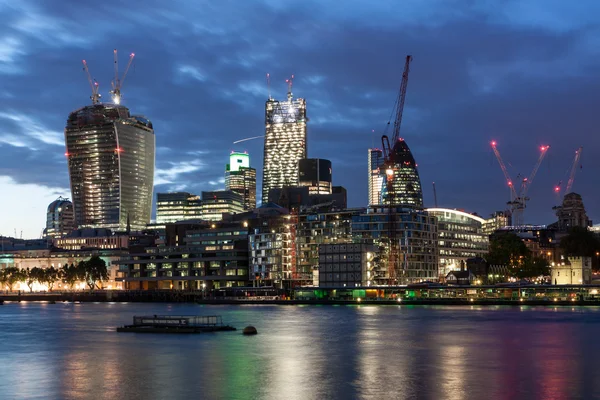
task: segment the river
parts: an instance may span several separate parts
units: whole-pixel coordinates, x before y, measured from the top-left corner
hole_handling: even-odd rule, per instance
[[[0,399],[7,399],[435,399],[587,399],[600,397],[600,307],[539,307],[331,306],[276,306],[266,305],[212,306],[185,304],[94,303],[75,304],[65,303],[53,304],[25,302],[0,305]],[[238,328],[237,332],[185,335],[115,333],[115,327],[131,323],[132,316],[142,314],[187,314],[222,315],[224,322]],[[241,328],[253,324],[260,334],[254,336],[242,336]]]

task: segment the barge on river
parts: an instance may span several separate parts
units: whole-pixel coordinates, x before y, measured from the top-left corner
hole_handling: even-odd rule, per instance
[[[133,325],[127,325],[117,328],[117,332],[152,333],[200,333],[224,331],[235,331],[236,328],[223,324],[221,316],[186,316],[164,315],[152,315],[150,316],[133,316]]]

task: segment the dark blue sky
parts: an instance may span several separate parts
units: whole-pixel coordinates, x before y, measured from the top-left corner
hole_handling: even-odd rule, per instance
[[[495,138],[512,174],[531,172],[541,144],[552,146],[530,191],[531,199],[524,219],[529,223],[553,222],[553,186],[566,176],[576,147],[584,146],[582,164],[573,189],[582,194],[591,218],[600,219],[599,193],[594,176],[599,169],[598,144],[598,94],[600,90],[600,3],[595,1],[527,0],[485,1],[420,0],[338,1],[232,1],[142,0],[87,2],[71,0],[51,1],[0,1],[0,180],[1,196],[0,233],[37,237],[45,225],[45,207],[58,195],[70,196],[62,130],[69,112],[89,103],[90,92],[80,61],[85,58],[105,100],[109,98],[113,48],[119,49],[123,68],[129,52],[137,55],[123,88],[123,102],[134,113],[147,115],[155,125],[157,148],[156,189],[198,191],[222,188],[224,168],[231,150],[247,150],[261,176],[262,140],[233,144],[234,140],[264,134],[265,73],[271,73],[273,97],[284,98],[286,90],[285,79],[295,73],[294,94],[307,99],[309,157],[329,158],[333,163],[334,184],[347,187],[350,207],[367,204],[367,147],[378,145],[397,95],[405,54],[413,55],[402,133],[419,164],[426,206],[433,206],[431,182],[436,181],[439,205],[485,215],[504,208],[509,192],[488,143]]]

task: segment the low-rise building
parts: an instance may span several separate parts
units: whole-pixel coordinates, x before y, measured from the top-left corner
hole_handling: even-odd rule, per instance
[[[156,214],[156,224],[165,226],[165,224],[185,220],[196,219],[200,219],[202,215],[202,203],[199,196],[186,192],[172,192],[170,193],[157,193]]]
[[[349,244],[323,244],[319,245],[319,287],[355,287],[370,286],[372,282],[371,279],[374,275],[375,266],[378,250],[376,246],[363,243],[351,243]]]
[[[184,221],[166,225],[166,243],[162,246],[147,247],[142,251],[138,249],[117,261],[123,274],[122,278],[127,289],[145,290],[150,289],[172,289],[209,290],[227,287],[248,285],[248,224],[241,222],[222,222]]]
[[[591,257],[568,257],[568,262],[553,263],[551,267],[551,275],[552,283],[556,285],[568,285],[591,284],[592,280],[592,261]]]

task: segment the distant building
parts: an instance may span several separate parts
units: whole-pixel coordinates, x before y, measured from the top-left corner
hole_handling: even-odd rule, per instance
[[[288,209],[297,209],[311,207],[318,205],[326,205],[331,208],[342,209],[347,208],[347,192],[345,188],[341,186],[332,186],[332,194],[310,194],[308,186],[298,186],[294,187],[286,187],[278,189],[272,189],[269,193],[269,202],[272,202]]]
[[[265,132],[263,166],[262,197],[263,201],[269,198],[269,190],[276,188],[282,188],[288,186],[298,186],[298,161],[307,157],[307,133],[306,100],[301,98],[294,99],[291,90],[291,82],[286,100],[280,101],[269,98],[266,103],[265,110]]]
[[[126,230],[129,224],[134,230],[143,230],[151,218],[155,157],[155,138],[152,123],[144,117],[131,115],[128,108],[121,105],[105,103],[87,106],[72,112],[69,116],[65,130],[66,150],[75,220],[77,227],[107,228],[117,230]]]
[[[274,207],[281,210],[279,215],[271,215],[251,221],[251,227],[249,237],[249,277],[253,286],[272,286],[289,289],[296,269],[295,245],[296,218],[288,214],[286,210],[271,203],[267,203],[260,207]]]
[[[242,222],[201,222],[184,221],[166,225],[166,246],[148,247],[144,250],[137,249],[117,261],[123,274],[126,289],[148,290],[157,289],[184,289],[204,291],[208,294],[211,289],[248,285],[248,229]]]
[[[555,263],[551,266],[551,282],[556,285],[569,285],[592,284],[592,262],[591,257],[568,257],[568,263],[563,262]]]
[[[162,225],[179,221],[193,219],[200,219],[202,216],[202,203],[199,196],[186,192],[173,192],[169,193],[157,193],[156,214],[156,225]]]
[[[368,202],[369,206],[381,204],[382,198],[382,193],[384,182],[384,177],[385,171],[380,171],[380,167],[382,167],[384,162],[383,153],[381,149],[372,148],[368,150]]]
[[[242,195],[244,202],[244,210],[250,210],[256,208],[256,170],[250,167],[250,159],[247,153],[232,152],[230,155],[230,162],[226,165],[225,180],[225,188]]]
[[[221,221],[224,214],[233,214],[242,213],[244,210],[244,197],[238,193],[228,190],[221,190],[217,191],[202,191],[202,219],[208,221]]]
[[[419,283],[425,281],[436,281],[438,277],[438,235],[436,217],[422,210],[416,210],[412,208],[395,207],[375,206],[352,218],[352,232],[354,241],[374,244],[381,249],[380,256],[385,260],[390,260],[390,240],[396,240],[398,244],[396,259],[396,263],[385,264],[385,268],[380,270],[374,279],[377,284],[388,284],[390,280],[390,273],[395,274],[395,284]],[[390,266],[397,268],[397,271],[389,271]]]
[[[73,208],[72,202],[65,198],[59,197],[58,199],[49,204],[47,211],[47,217],[45,233],[45,237],[52,238],[59,238],[64,236],[71,232],[75,227]]]
[[[498,211],[492,214],[490,217],[483,222],[482,230],[483,229],[483,234],[490,235],[497,230],[509,226],[511,226],[512,222],[510,211]]]
[[[114,234],[111,230],[105,229],[83,228],[74,231],[62,238],[57,238],[53,240],[53,246],[60,249],[69,250],[96,249],[127,249],[129,246],[129,239],[130,235],[127,233],[118,233]]]
[[[489,236],[483,233],[483,226],[485,220],[477,216],[457,210],[438,208],[430,208],[425,210],[437,219],[438,233],[439,271],[440,276],[445,276],[451,271],[461,269],[468,258],[482,257],[488,252],[489,246]]]
[[[592,222],[587,216],[581,195],[574,193],[569,193],[564,196],[563,202],[561,206],[554,207],[558,219],[557,223],[550,225],[553,227],[555,226],[559,232],[567,232],[574,227],[580,227],[587,228],[592,226]]]
[[[323,244],[334,244],[353,243],[352,226],[352,217],[359,214],[365,209],[355,209],[353,210],[327,211],[313,211],[309,210],[301,213],[297,216],[297,227],[295,239],[296,247],[296,272],[294,278],[297,284],[304,285],[312,285],[319,275],[319,246]]]
[[[378,254],[378,250],[376,246],[360,243],[351,243],[349,244],[323,244],[319,245],[319,287],[332,287],[336,288],[347,287],[355,287],[370,286],[375,263],[374,261]]]
[[[415,159],[411,151],[406,143],[403,139],[399,139],[393,146],[389,157],[392,164],[384,167],[385,179],[382,204],[420,209],[423,207],[423,197],[421,183]]]
[[[299,186],[305,186],[309,188],[309,195],[317,195],[321,194],[326,195],[332,193],[332,166],[331,161],[323,159],[310,158],[307,158],[299,160]]]

